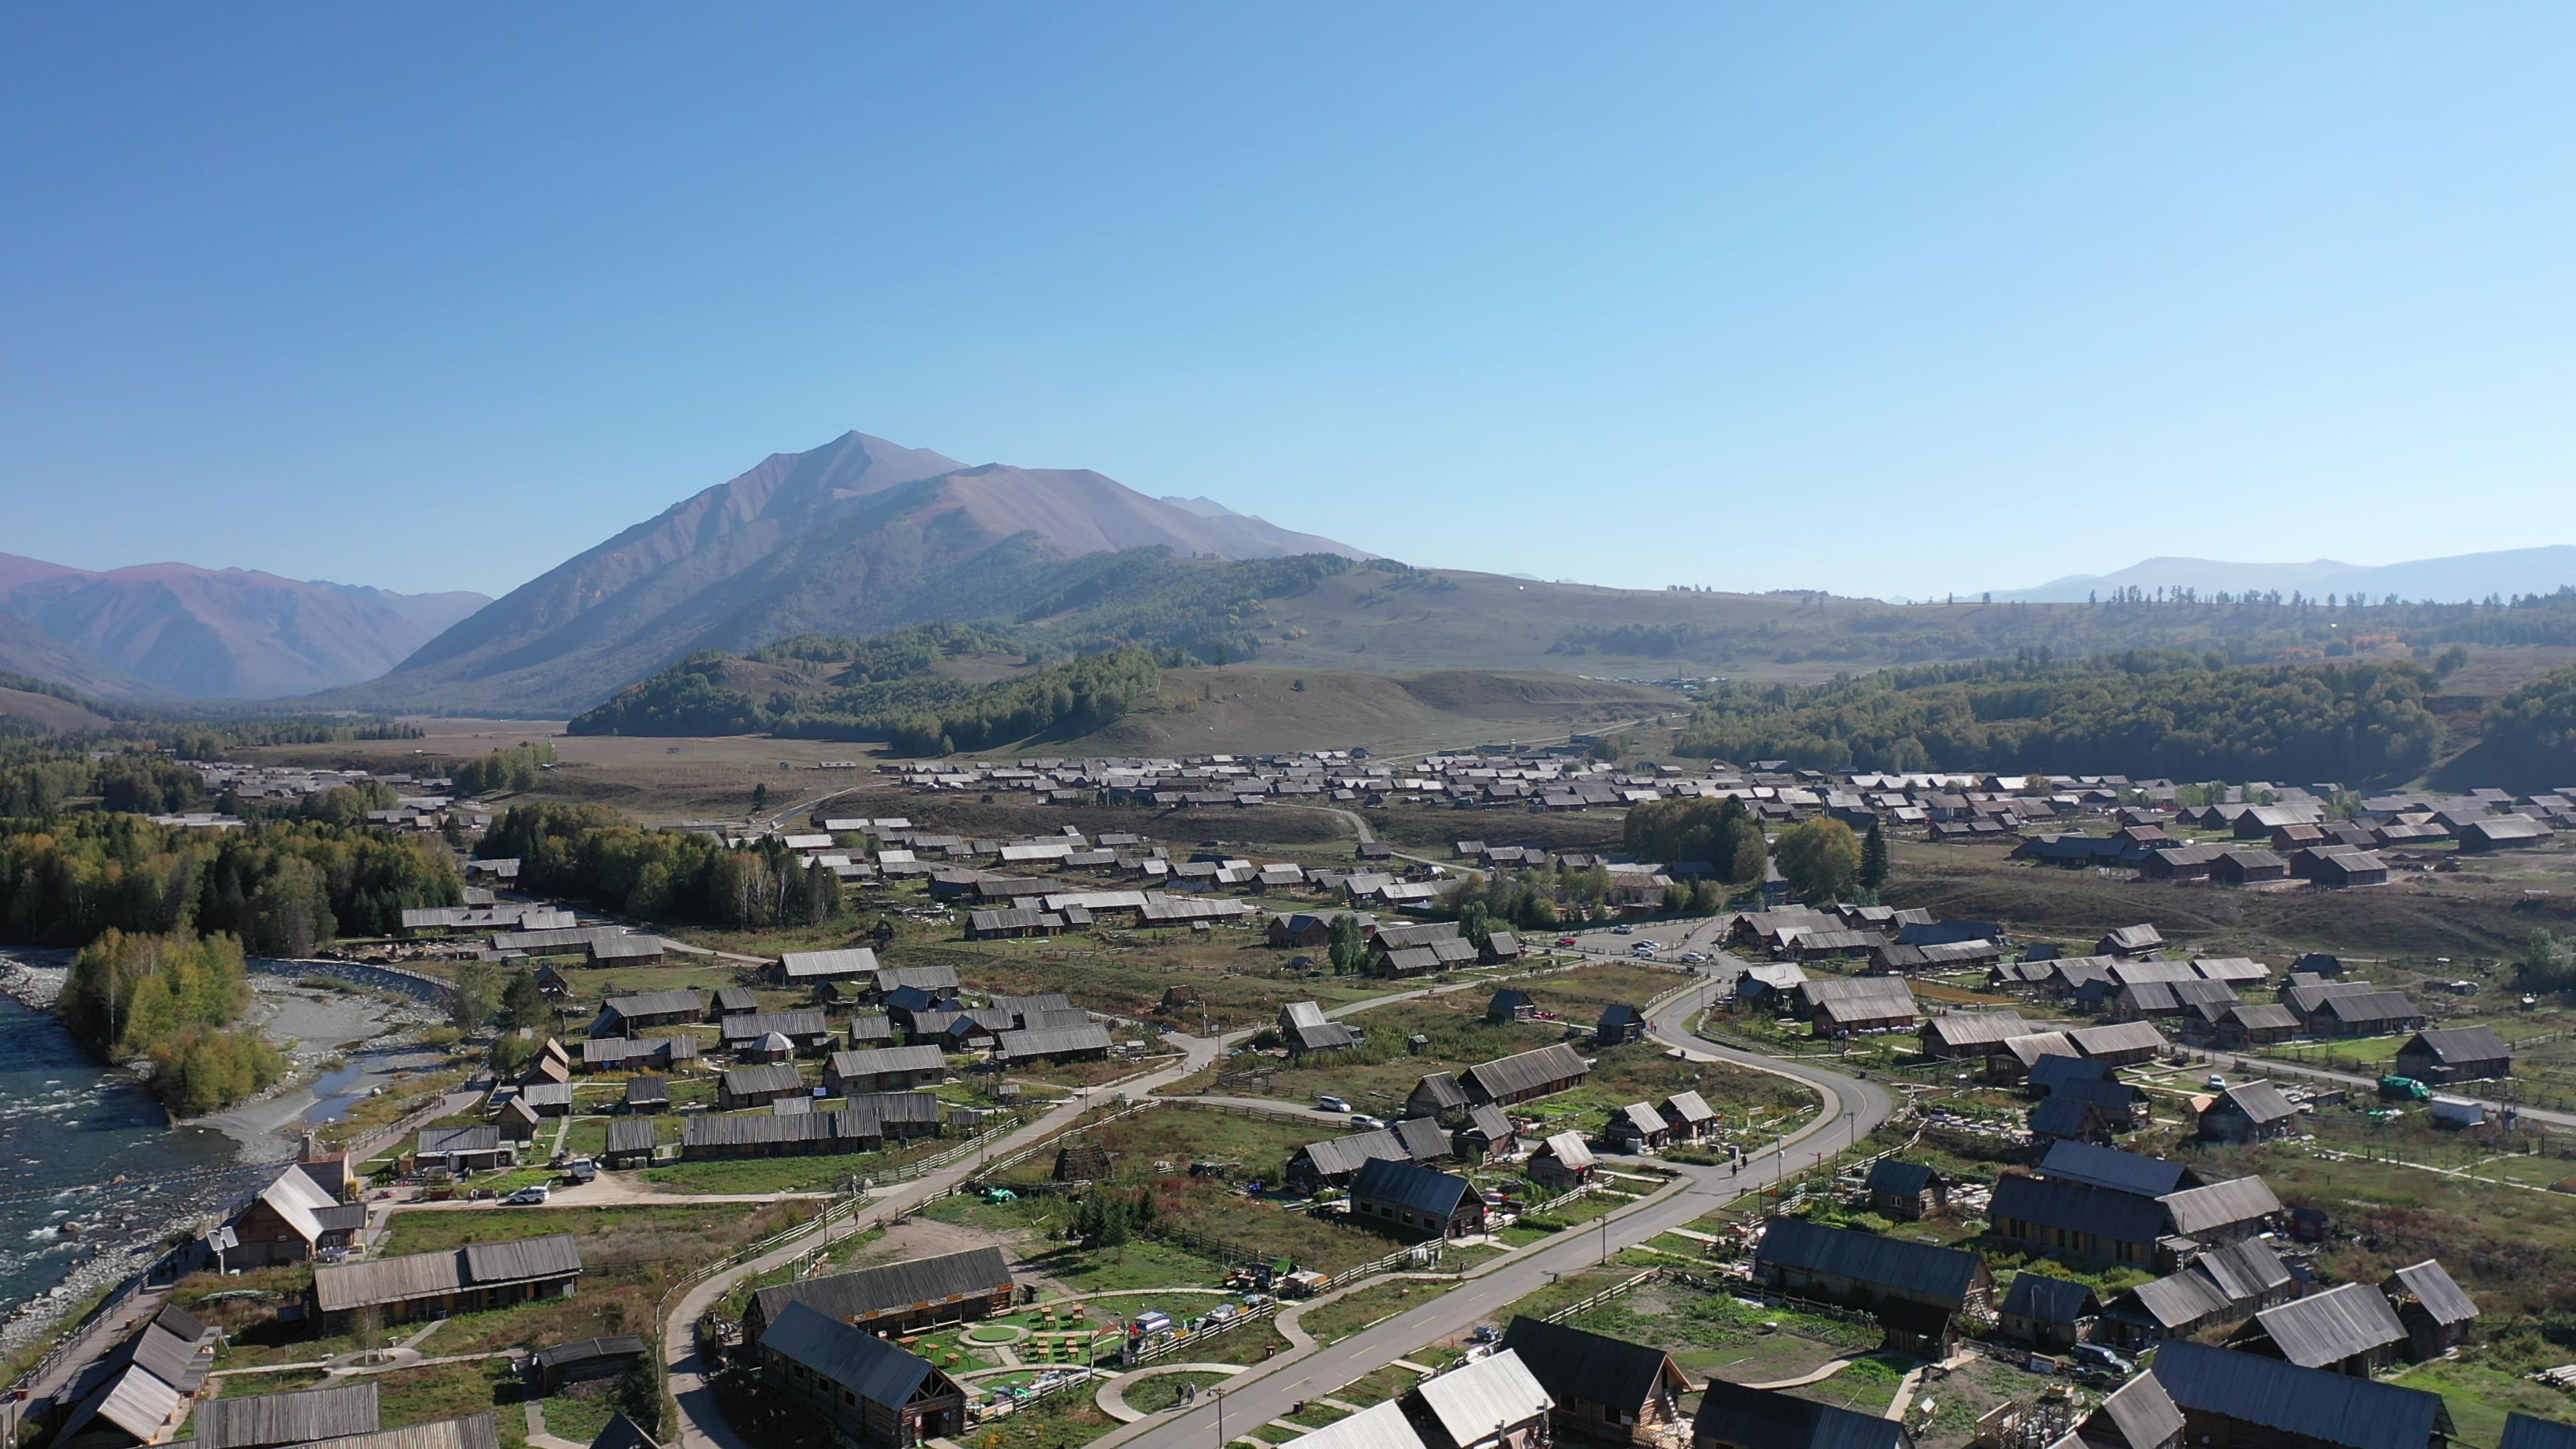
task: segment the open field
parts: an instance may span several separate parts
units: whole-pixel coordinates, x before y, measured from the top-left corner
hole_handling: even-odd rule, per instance
[[[1893,906],[1931,908],[1939,917],[2006,921],[2020,937],[2085,946],[2114,926],[2152,920],[2177,948],[2197,954],[2247,954],[2281,960],[2304,950],[2325,950],[2366,959],[2505,959],[2519,952],[2535,926],[2576,931],[2576,845],[2561,843],[2543,850],[2461,858],[2457,872],[2408,871],[2382,886],[2345,891],[2240,889],[2211,884],[2143,881],[2123,872],[2074,871],[2007,861],[2004,846],[1897,843],[1894,876],[1884,898]]]
[[[1264,663],[1163,673],[1159,689],[1132,705],[1122,718],[1061,748],[1079,753],[1165,755],[1211,752],[1260,753],[1359,746],[1383,755],[1567,735],[1601,723],[1622,723],[1687,707],[1683,696],[1668,691],[1578,678],[1568,674],[1508,674],[1477,670],[1446,671],[1413,677],[1283,666]]]

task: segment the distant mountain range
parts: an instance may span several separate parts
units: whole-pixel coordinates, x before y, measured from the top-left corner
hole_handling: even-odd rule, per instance
[[[2313,597],[2358,595],[2376,603],[2392,593],[2407,602],[2466,602],[2494,595],[2547,594],[2576,583],[2576,546],[2556,545],[2369,566],[2322,560],[2304,563],[2243,563],[2179,557],[2153,558],[2112,574],[2067,576],[2031,589],[1994,591],[1995,599],[2043,602],[2080,602],[2124,588],[2137,587],[2152,595],[2159,588],[2182,588],[2200,593],[2297,592]]]
[[[1069,585],[1065,564],[1090,556],[1163,548],[1178,556],[1244,560],[1315,554],[1368,557],[1348,544],[1284,529],[1200,499],[1166,500],[1145,496],[1093,471],[978,465],[852,431],[810,451],[779,454],[572,558],[430,641],[381,681],[336,695],[335,702],[457,709],[573,710],[698,649],[743,650],[801,631],[861,635],[917,622],[1010,615],[1040,604]]]
[[[0,553],[0,608],[18,627],[0,626],[0,667],[57,681],[104,697],[143,698],[164,694],[209,699],[263,699],[306,694],[373,678],[490,601],[475,593],[400,595],[369,587],[293,580],[262,572],[162,563],[96,572]]]

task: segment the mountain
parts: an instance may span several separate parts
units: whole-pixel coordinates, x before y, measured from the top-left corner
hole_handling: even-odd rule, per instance
[[[22,675],[50,684],[65,686],[91,696],[138,700],[166,697],[166,691],[83,657],[22,618],[0,611],[0,674]]]
[[[2191,558],[2153,558],[2112,574],[2068,576],[2030,589],[1994,592],[1996,599],[2075,603],[2133,586],[2153,595],[2158,588],[2181,588],[2203,594],[2277,591],[2319,597],[2329,594],[2378,601],[2393,593],[2403,601],[2466,602],[2498,594],[2506,596],[2545,594],[2576,584],[2576,546],[2556,545],[2369,566],[2321,560],[2304,563],[2240,563]]]
[[[472,592],[400,595],[369,587],[291,580],[263,572],[162,563],[96,572],[0,553],[0,605],[73,655],[124,679],[125,688],[27,669],[103,695],[131,694],[136,683],[194,698],[260,699],[307,694],[376,677],[490,601]]]
[[[336,702],[541,712],[577,709],[698,649],[747,650],[798,632],[863,634],[913,623],[1006,615],[1043,603],[1084,576],[1078,560],[1161,549],[1173,557],[1254,560],[1318,554],[1366,558],[1351,546],[1222,510],[1214,514],[1142,495],[1095,471],[977,465],[853,432],[806,452],[777,454],[576,556],[425,644],[383,680],[335,696]]]

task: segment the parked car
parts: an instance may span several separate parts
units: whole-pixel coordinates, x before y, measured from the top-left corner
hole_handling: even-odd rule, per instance
[[[1557,937],[1554,944],[1559,947],[1575,947],[1580,945],[1579,939],[1571,934]]]
[[[1697,951],[1684,952],[1681,958],[1685,963],[1694,964],[1704,964],[1710,959],[1705,953]]]
[[[1317,1097],[1317,1110],[1330,1113],[1347,1113],[1353,1110],[1351,1105],[1346,1099],[1330,1094]]]
[[[1613,934],[1620,935],[1626,935],[1633,934],[1633,927],[1625,922],[1613,927]]]
[[[529,1206],[546,1204],[551,1196],[549,1190],[543,1185],[532,1185],[513,1192],[501,1200],[503,1206]]]
[[[574,1160],[568,1171],[568,1175],[575,1184],[586,1184],[595,1180],[599,1170],[595,1160],[588,1158]]]
[[[2078,1362],[2125,1376],[2134,1371],[2135,1364],[2108,1347],[2100,1344],[2078,1342],[2069,1351],[2069,1356]]]
[[[1383,1129],[1387,1124],[1378,1117],[1369,1114],[1354,1112],[1350,1119],[1351,1125],[1358,1130],[1367,1131]]]

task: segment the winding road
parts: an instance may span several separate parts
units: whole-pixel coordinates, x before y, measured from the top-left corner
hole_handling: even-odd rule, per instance
[[[1289,1351],[1234,1379],[1195,1408],[1153,1416],[1094,1441],[1103,1448],[1132,1443],[1155,1449],[1203,1449],[1216,1442],[1218,1413],[1248,1428],[1286,1415],[1298,1401],[1322,1396],[1431,1342],[1495,1319],[1506,1307],[1563,1274],[1596,1265],[1605,1255],[1678,1227],[1777,1181],[1787,1171],[1806,1166],[1796,1158],[1838,1152],[1870,1133],[1893,1110],[1889,1093],[1877,1084],[1808,1063],[1770,1059],[1699,1037],[1688,1027],[1724,987],[1723,972],[1662,1006],[1649,1028],[1655,1040],[1690,1052],[1801,1080],[1824,1095],[1825,1107],[1807,1126],[1739,1169],[1667,1163],[1679,1176],[1675,1185],[1605,1220],[1604,1227],[1569,1233],[1539,1249],[1495,1260],[1488,1269],[1420,1307],[1333,1344],[1301,1353]]]

